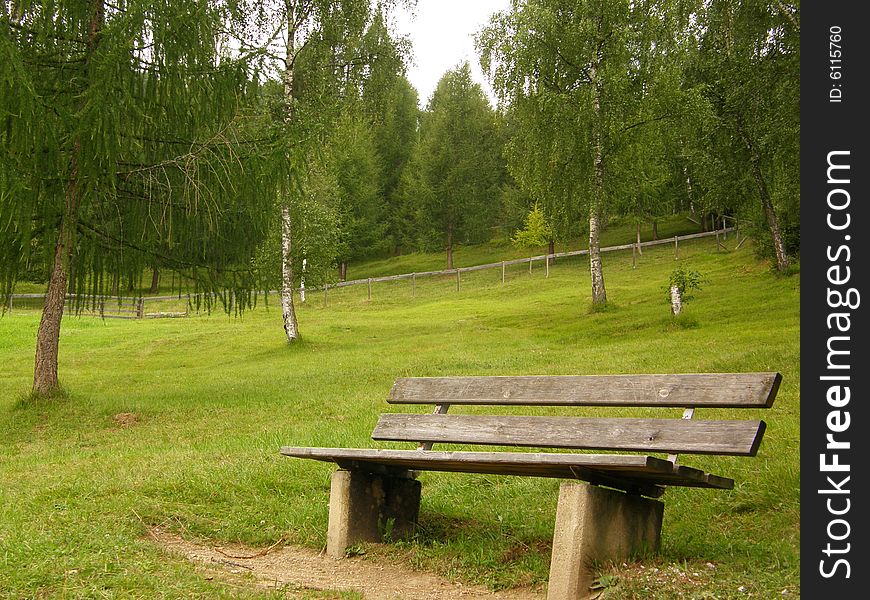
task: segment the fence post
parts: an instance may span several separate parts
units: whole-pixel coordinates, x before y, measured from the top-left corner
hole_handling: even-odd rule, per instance
[[[675,260],[678,260],[679,257],[678,252],[678,235],[674,235],[675,255]]]
[[[411,277],[412,287],[412,298],[415,298],[416,286],[416,273],[412,273],[412,279]]]
[[[632,268],[635,269],[636,267],[636,255],[637,247],[636,245],[632,245]]]
[[[505,283],[505,261],[502,261],[502,285],[506,284]]]
[[[457,291],[458,293],[461,289],[461,279],[460,272],[459,268],[456,269],[456,274]]]
[[[372,282],[371,278],[368,278],[367,282],[368,294],[368,300],[371,301],[372,295],[372,290],[371,286]]]
[[[530,257],[529,262],[529,270],[530,276],[532,273],[532,265],[533,261],[532,257]]]
[[[715,232],[716,241],[717,251],[721,250],[720,239],[719,229],[716,229]]]
[[[144,298],[139,298],[138,302],[137,303],[137,318],[140,319],[144,318]]]
[[[545,262],[546,262],[546,278],[549,278],[549,271],[550,259],[550,255],[548,255]]]

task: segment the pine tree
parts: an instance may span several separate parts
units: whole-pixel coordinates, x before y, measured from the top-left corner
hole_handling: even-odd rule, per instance
[[[453,269],[453,247],[457,241],[479,241],[486,236],[499,208],[497,201],[504,176],[502,145],[495,115],[479,84],[472,82],[469,64],[450,70],[441,78],[431,98],[422,122],[418,152],[414,166],[418,183],[417,203],[420,226],[424,236],[443,245],[447,254],[447,269]]]

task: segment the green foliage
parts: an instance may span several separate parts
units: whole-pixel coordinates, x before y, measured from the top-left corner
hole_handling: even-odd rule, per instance
[[[539,247],[548,244],[553,238],[552,230],[538,204],[536,203],[526,217],[524,228],[516,232],[512,240],[514,246],[521,249],[533,247]]]
[[[690,4],[665,0],[646,2],[587,2],[576,0],[530,0],[512,3],[510,11],[496,14],[476,38],[482,65],[507,112],[509,137],[506,153],[509,170],[522,189],[542,205],[559,237],[572,235],[570,228],[587,219],[591,238],[590,266],[596,303],[605,303],[604,277],[597,258],[597,223],[611,214],[628,213],[640,216],[665,214],[661,193],[668,167],[660,148],[659,130],[680,116],[686,95],[680,80],[690,34]]]
[[[420,228],[425,245],[451,248],[456,241],[472,242],[485,240],[497,211],[496,197],[505,174],[501,156],[502,145],[495,116],[479,84],[472,81],[468,63],[448,72],[439,81],[423,117],[419,143],[408,174],[407,188],[413,190]]]
[[[702,285],[705,281],[701,273],[697,270],[687,269],[682,265],[671,271],[666,289],[667,294],[666,300],[669,304],[671,301],[670,291],[673,286],[676,286],[680,292],[683,303],[686,303],[695,297],[690,293],[695,290],[699,291],[702,289]]]
[[[696,184],[706,197],[705,206],[727,209],[753,221],[757,230],[767,229],[767,234],[759,236],[761,253],[773,256],[773,244],[764,204],[769,202],[780,221],[786,252],[795,254],[799,251],[800,163],[800,4],[766,0],[726,0],[706,4],[699,18],[705,26],[690,71],[691,78],[700,83],[708,115],[698,122],[700,135],[689,141],[694,148]]]
[[[71,291],[92,297],[110,293],[112,280],[137,278],[145,267],[158,262],[184,272],[202,290],[225,302],[227,310],[245,308],[258,282],[248,264],[271,225],[271,207],[276,179],[284,170],[277,133],[259,109],[261,91],[247,62],[224,54],[218,49],[229,7],[188,0],[168,3],[137,0],[118,6],[96,2],[16,3],[17,15],[0,14],[0,140],[0,284],[5,292],[35,264],[53,265],[58,242],[65,248],[59,257],[69,274]]]
[[[372,132],[367,123],[349,116],[339,120],[333,132],[326,151],[329,155],[330,168],[338,185],[338,195],[336,199],[339,221],[339,244],[337,248],[337,257],[344,262],[375,253],[386,248],[385,234],[386,230],[385,211],[381,189],[382,175]]]

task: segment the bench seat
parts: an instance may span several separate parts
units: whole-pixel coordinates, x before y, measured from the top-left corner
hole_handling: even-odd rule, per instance
[[[562,479],[556,509],[547,598],[553,600],[587,599],[593,583],[595,561],[618,560],[659,549],[664,506],[660,498],[669,486],[733,490],[735,481],[680,464],[683,455],[757,456],[767,425],[760,419],[694,419],[696,409],[770,409],[783,378],[778,372],[609,375],[415,377],[396,379],[387,399],[390,405],[435,405],[428,413],[382,413],[370,437],[378,442],[418,444],[416,449],[281,447],[283,456],[335,463],[340,468],[331,475],[326,555],[341,559],[347,548],[361,542],[414,536],[419,514],[422,483],[417,477],[421,471],[434,471],[557,478]],[[468,407],[506,408],[513,413],[521,406],[535,407],[537,415],[481,414],[479,408],[464,414],[448,413],[454,405],[462,413]],[[553,415],[550,407],[597,407],[577,416]],[[624,408],[656,409],[656,417],[646,410],[634,416]],[[491,451],[479,450],[479,446],[500,447]]]
[[[582,480],[652,497],[660,497],[664,492],[663,485],[726,489],[733,489],[734,480],[709,474],[697,469],[675,464],[667,460],[650,456],[622,454],[578,454],[556,453],[411,450],[292,447],[283,447],[280,451],[284,456],[334,462],[341,468],[395,476],[404,471],[422,470],[545,477]]]

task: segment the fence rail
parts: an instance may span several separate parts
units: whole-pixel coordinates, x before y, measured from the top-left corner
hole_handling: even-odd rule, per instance
[[[426,271],[352,280],[312,287],[300,287],[299,292],[323,292],[325,301],[327,292],[331,290],[359,285],[366,285],[368,289],[368,299],[372,297],[372,284],[393,281],[412,280],[412,290],[416,290],[416,277],[456,276],[457,291],[461,289],[461,274],[477,271],[502,268],[502,283],[504,283],[506,267],[528,263],[530,272],[535,261],[544,262],[548,273],[551,259],[587,255],[588,249],[539,255],[453,269]],[[135,319],[169,317],[182,317],[188,315],[187,305],[184,312],[169,312],[145,313],[146,303],[187,299],[176,296],[144,296],[142,297],[103,297],[83,304],[85,311],[104,318],[130,318]],[[674,245],[675,259],[679,254],[679,243],[683,241],[716,236],[717,247],[721,247],[720,237],[732,232],[740,233],[738,227],[723,227],[717,230],[642,242],[625,244],[601,248],[601,253],[642,248],[670,244]],[[13,294],[7,301],[7,310],[12,311],[13,300],[30,299],[43,299],[46,294]],[[67,295],[67,303],[77,296]],[[738,247],[744,242],[738,240]]]
[[[502,268],[514,265],[527,263],[531,266],[536,261],[546,261],[549,266],[550,259],[585,255],[589,253],[588,249],[540,255],[478,265],[442,270],[418,272],[345,281],[306,289],[306,291],[321,291],[359,285],[369,285],[377,283],[407,279],[413,279],[417,277],[457,275],[463,273],[496,268]],[[716,237],[719,244],[719,237],[738,230],[734,227],[725,227],[714,231],[678,236],[643,242],[626,244],[601,248],[601,252],[607,252],[636,249],[638,246],[642,248],[659,245],[674,244],[676,253],[680,241],[709,237]]]
[[[184,311],[160,312],[146,312],[146,303],[185,300],[177,296],[119,297],[105,296],[94,299],[82,296],[82,301],[77,307],[75,300],[80,297],[74,294],[66,294],[65,299],[65,309],[77,309],[84,313],[105,318],[136,319],[170,317],[183,317],[188,315],[187,306]],[[15,301],[30,300],[44,300],[45,293],[14,294],[7,298],[6,310],[10,312],[13,310]]]

